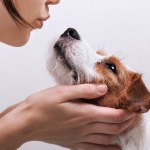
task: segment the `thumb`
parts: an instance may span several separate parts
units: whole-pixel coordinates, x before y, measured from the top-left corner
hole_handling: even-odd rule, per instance
[[[103,96],[107,91],[107,86],[103,84],[99,85],[93,84],[79,84],[81,85],[77,85],[61,86],[57,86],[59,95],[62,102],[65,102],[69,100],[76,99],[80,98],[91,99]]]

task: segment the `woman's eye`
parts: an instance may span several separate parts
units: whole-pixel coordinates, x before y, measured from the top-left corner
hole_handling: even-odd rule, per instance
[[[111,63],[109,63],[105,62],[104,64],[106,65],[108,69],[110,69],[113,73],[117,73],[116,66],[115,64]]]

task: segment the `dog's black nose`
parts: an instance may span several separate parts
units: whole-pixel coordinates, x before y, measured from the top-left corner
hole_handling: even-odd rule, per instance
[[[80,40],[80,37],[77,31],[73,28],[68,28],[61,36],[61,37],[65,37],[70,36],[75,39]]]

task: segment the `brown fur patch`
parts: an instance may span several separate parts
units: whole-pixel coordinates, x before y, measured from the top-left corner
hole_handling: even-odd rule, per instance
[[[142,80],[141,75],[137,73],[129,71],[120,61],[119,59],[114,56],[108,58],[103,62],[110,62],[116,65],[116,73],[112,72],[107,66],[100,62],[96,64],[96,69],[98,73],[102,76],[102,80],[93,81],[93,83],[105,83],[108,87],[108,91],[106,95],[97,99],[99,105],[107,107],[111,107],[119,109],[121,108],[129,110],[134,112],[139,113],[147,112],[150,108],[150,94],[143,81]]]

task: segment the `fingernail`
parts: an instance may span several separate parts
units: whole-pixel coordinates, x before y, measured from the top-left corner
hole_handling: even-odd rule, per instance
[[[103,84],[102,85],[98,85],[98,89],[99,93],[106,93],[107,91],[107,86]]]

